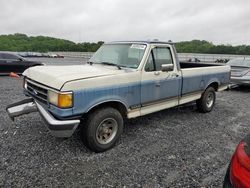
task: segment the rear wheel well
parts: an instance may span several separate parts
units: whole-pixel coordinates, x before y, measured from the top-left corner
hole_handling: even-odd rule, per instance
[[[215,89],[215,91],[219,91],[218,90],[219,85],[218,82],[214,82],[210,84],[209,84],[207,88],[211,87]]]
[[[126,117],[127,113],[127,109],[125,105],[124,104],[120,102],[112,101],[113,102],[108,102],[102,103],[96,106],[95,106],[88,111],[87,114],[83,115],[85,116],[90,113],[91,113],[97,109],[108,107],[111,107],[118,110],[121,113],[122,117]]]

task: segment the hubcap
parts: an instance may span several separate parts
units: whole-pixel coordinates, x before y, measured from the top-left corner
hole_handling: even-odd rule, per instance
[[[206,104],[208,108],[211,108],[214,102],[214,94],[213,93],[209,93],[207,97]]]
[[[101,144],[107,144],[111,142],[116,135],[117,134],[118,126],[117,121],[113,118],[106,118],[98,125],[96,133],[96,137],[97,141]]]

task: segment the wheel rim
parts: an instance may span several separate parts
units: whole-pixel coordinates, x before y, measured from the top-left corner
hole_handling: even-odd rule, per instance
[[[207,97],[206,104],[208,108],[211,108],[212,107],[214,103],[214,99],[215,97],[213,93],[209,93]]]
[[[118,125],[117,121],[113,118],[106,118],[99,124],[96,133],[96,138],[98,142],[98,143],[103,144],[107,144],[111,142],[113,140],[117,133],[118,129]]]

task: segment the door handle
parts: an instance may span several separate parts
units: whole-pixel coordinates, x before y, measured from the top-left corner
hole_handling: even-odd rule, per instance
[[[179,74],[175,73],[171,73],[173,74],[170,76],[175,77],[179,77]]]
[[[158,71],[153,73],[155,74],[153,75],[160,75],[160,72]]]
[[[160,87],[161,86],[160,82],[156,82],[155,85],[156,87]]]

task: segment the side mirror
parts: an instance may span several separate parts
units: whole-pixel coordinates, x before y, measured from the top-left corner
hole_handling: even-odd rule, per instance
[[[18,58],[19,61],[23,61],[23,59],[22,58]]]
[[[175,70],[174,69],[174,65],[172,64],[163,64],[161,65],[161,69],[163,72],[167,72]]]

